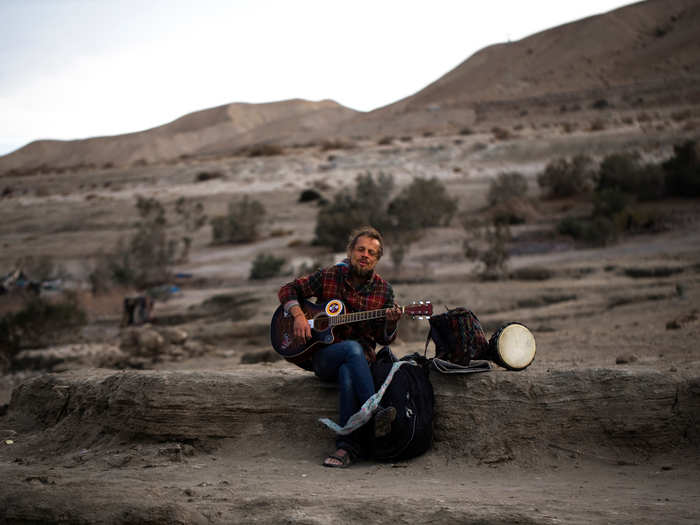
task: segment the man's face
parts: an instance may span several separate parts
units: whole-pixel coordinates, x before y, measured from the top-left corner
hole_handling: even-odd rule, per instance
[[[380,242],[376,239],[365,236],[360,236],[357,240],[349,255],[351,267],[356,274],[363,277],[369,276],[379,260],[380,246]]]

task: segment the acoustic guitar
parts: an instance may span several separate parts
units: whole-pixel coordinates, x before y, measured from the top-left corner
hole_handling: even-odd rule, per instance
[[[292,363],[299,364],[309,359],[315,350],[334,342],[335,338],[333,331],[335,327],[345,324],[376,319],[384,317],[389,309],[380,309],[357,312],[345,313],[345,305],[339,300],[333,299],[323,304],[316,304],[306,300],[300,302],[300,306],[306,317],[311,329],[311,338],[305,341],[299,338],[295,338],[293,332],[293,317],[285,311],[281,304],[272,315],[270,334],[272,346],[277,353]],[[430,301],[418,301],[402,308],[402,314],[415,319],[422,319],[431,316],[433,312]]]

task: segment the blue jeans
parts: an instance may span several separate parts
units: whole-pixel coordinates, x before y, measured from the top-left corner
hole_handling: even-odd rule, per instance
[[[362,347],[357,341],[347,340],[332,344],[316,351],[313,355],[313,366],[315,374],[323,381],[332,382],[337,382],[339,389],[339,425],[344,426],[351,415],[358,411],[364,402],[375,393],[373,378]],[[338,436],[336,440],[336,447],[345,449],[357,456],[362,454],[363,450],[361,429],[347,436]]]

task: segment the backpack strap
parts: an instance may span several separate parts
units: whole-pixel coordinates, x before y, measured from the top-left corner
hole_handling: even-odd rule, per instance
[[[468,366],[459,365],[437,358],[432,358],[430,364],[430,368],[442,374],[462,374],[484,372],[492,370],[491,364],[487,361],[476,360],[471,362]]]

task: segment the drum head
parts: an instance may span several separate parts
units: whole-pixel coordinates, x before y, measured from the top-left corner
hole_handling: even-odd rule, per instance
[[[498,355],[499,364],[510,370],[522,370],[531,364],[535,357],[536,347],[535,338],[528,328],[521,324],[517,323],[511,323],[500,329],[496,342],[496,351]]]

